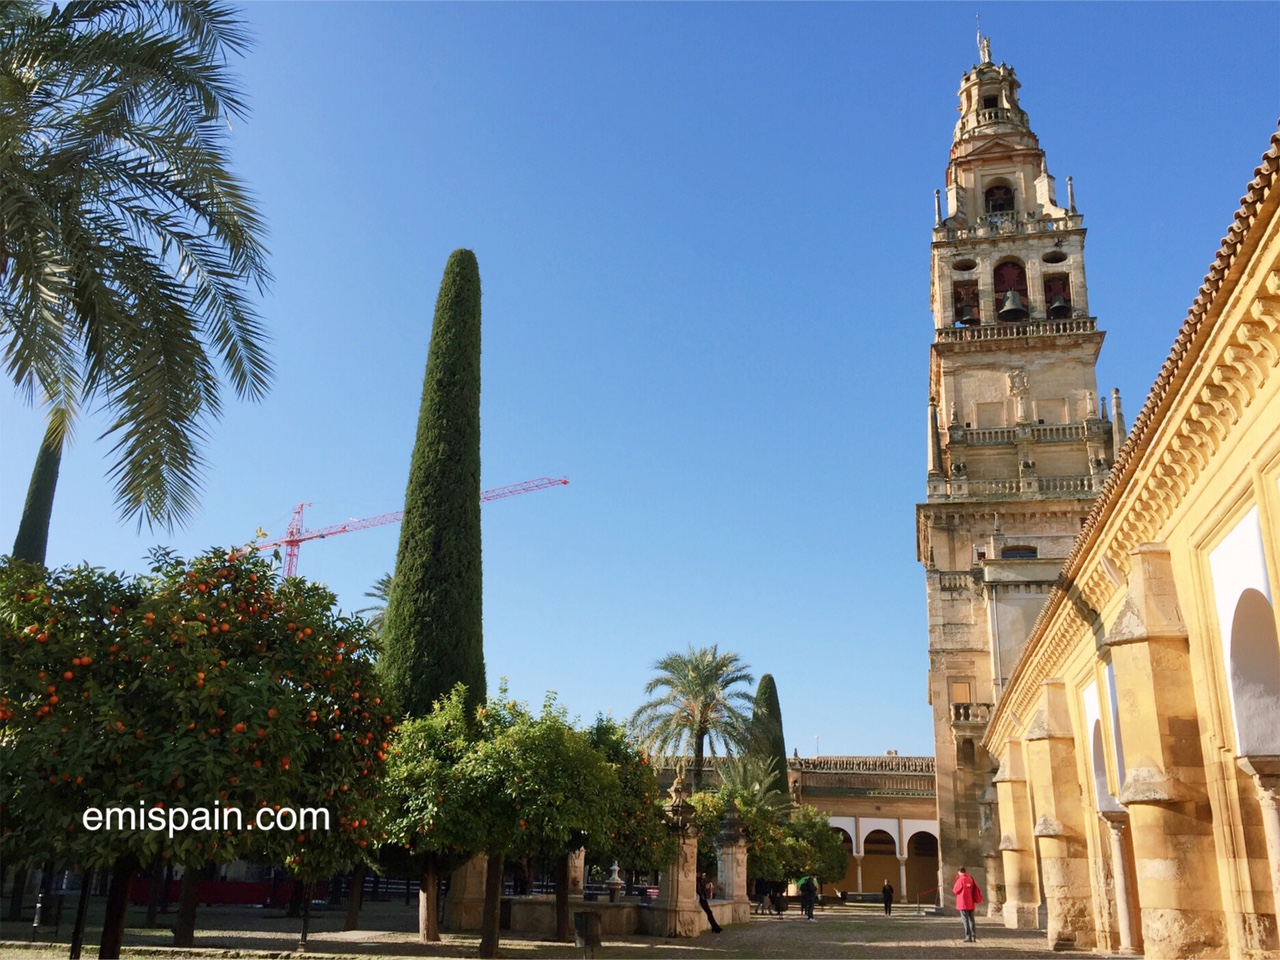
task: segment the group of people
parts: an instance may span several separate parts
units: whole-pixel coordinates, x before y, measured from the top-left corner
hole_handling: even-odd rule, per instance
[[[965,942],[976,942],[976,926],[974,916],[977,905],[983,903],[983,895],[978,885],[968,873],[966,867],[960,867],[952,891],[956,899],[956,907],[962,918]],[[766,898],[770,901],[773,911],[780,914],[787,908],[783,893],[784,885],[757,878],[753,890],[756,909],[764,913]],[[722,929],[714,916],[708,901],[714,897],[715,882],[704,873],[697,875],[697,889],[699,904],[706,915],[713,933],[720,933]],[[808,922],[814,922],[814,910],[818,893],[818,885],[813,875],[805,875],[798,883],[802,915]],[[881,891],[885,915],[891,915],[895,890],[886,878]]]

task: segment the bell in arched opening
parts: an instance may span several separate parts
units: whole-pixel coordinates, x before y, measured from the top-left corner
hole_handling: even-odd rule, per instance
[[[964,326],[975,325],[979,323],[980,319],[972,306],[965,305],[960,308],[956,317],[956,323]]]
[[[1048,309],[1048,314],[1051,319],[1062,319],[1069,318],[1072,313],[1072,307],[1063,296],[1059,295],[1053,298],[1050,303]]]
[[[1006,322],[1023,320],[1028,317],[1028,312],[1016,290],[1010,289],[1005,293],[1001,307],[998,312],[999,319]]]

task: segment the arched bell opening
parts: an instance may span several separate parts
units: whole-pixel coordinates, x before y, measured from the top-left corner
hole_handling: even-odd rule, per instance
[[[998,320],[1005,322],[1016,322],[1024,320],[1029,316],[1028,307],[1028,296],[1026,271],[1022,262],[1015,259],[1008,259],[996,265],[993,277],[993,284]]]

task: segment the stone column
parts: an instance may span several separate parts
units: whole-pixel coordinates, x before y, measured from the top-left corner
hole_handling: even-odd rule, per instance
[[[863,883],[862,866],[863,854],[855,854],[854,857],[856,864],[856,889],[858,893],[863,893]]]
[[[1181,618],[1168,550],[1164,544],[1146,543],[1134,550],[1127,597],[1103,643],[1113,664],[1119,710],[1120,737],[1128,770],[1119,800],[1128,809],[1145,954],[1149,959],[1221,957],[1229,947],[1218,881],[1218,869],[1186,627]]]
[[[1038,817],[1033,831],[1039,845],[1047,938],[1053,949],[1092,949],[1096,944],[1088,852],[1074,741],[1070,725],[1065,687],[1062,679],[1044,680],[1042,705],[1024,735],[1027,763]]]
[[[908,902],[907,897],[907,875],[906,870],[907,860],[907,856],[899,856],[898,859],[900,867],[900,883],[898,889],[898,896],[897,898],[899,902]]]
[[[1131,879],[1124,835],[1128,820],[1127,812],[1106,812],[1101,815],[1109,828],[1113,881],[1116,906],[1119,949],[1120,954],[1135,954],[1133,918],[1134,913],[1130,893]]]
[[[719,899],[731,901],[730,923],[748,923],[750,919],[751,903],[748,889],[747,866],[747,845],[742,833],[736,806],[731,799],[727,804],[721,831],[716,840],[718,873]]]
[[[479,854],[451,874],[448,894],[445,901],[443,928],[452,931],[475,931],[481,928],[484,904],[484,889],[487,870],[487,854]]]
[[[699,907],[696,889],[697,871],[697,846],[698,830],[693,820],[694,809],[688,801],[689,792],[681,776],[677,776],[669,792],[671,798],[666,804],[668,827],[678,847],[674,862],[660,875],[659,892],[655,907],[656,935],[671,938],[691,938],[699,936],[707,922]]]
[[[1280,913],[1280,809],[1277,804],[1280,793],[1280,756],[1262,757],[1240,757],[1237,762],[1239,767],[1254,778],[1263,823],[1275,909]]]
[[[1003,905],[1003,916],[1006,927],[1013,929],[1038,929],[1038,913],[1037,874],[1030,802],[1022,760],[1022,744],[1016,740],[1009,740],[1005,747],[1003,761],[994,779],[998,794],[1002,835],[999,847],[1002,855],[1006,899]],[[944,885],[944,903],[949,903],[950,888]],[[954,878],[946,877],[943,884],[949,884]]]
[[[569,855],[569,894],[570,898],[582,899],[584,895],[585,859],[586,850],[582,848]]]

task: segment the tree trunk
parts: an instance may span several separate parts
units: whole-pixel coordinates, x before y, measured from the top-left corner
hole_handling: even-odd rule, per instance
[[[19,922],[22,918],[23,900],[28,874],[26,866],[22,865],[15,870],[6,919],[10,922]]]
[[[165,871],[163,862],[158,858],[151,864],[151,878],[145,923],[146,927],[153,927],[157,925],[158,918],[165,881]]]
[[[183,947],[192,947],[194,942],[195,923],[198,906],[198,886],[202,871],[188,866],[183,873],[180,889],[178,910],[174,928],[174,946]]]
[[[694,771],[692,779],[692,793],[701,793],[703,778],[704,743],[707,735],[704,730],[698,730],[694,740],[694,752],[693,759]]]
[[[38,452],[12,553],[14,558],[41,564],[45,563],[52,508],[60,467],[63,440],[61,436],[55,436],[52,425],[47,430]]]
[[[438,861],[435,854],[428,854],[419,883],[419,943],[437,942],[441,940],[439,929],[438,882]]]
[[[503,869],[505,858],[504,853],[489,853],[486,872],[484,903],[478,956],[487,960],[497,957],[500,935],[500,907]]]
[[[566,853],[560,856],[556,861],[555,894],[555,940],[559,942],[570,942],[574,940],[569,913],[570,855]]]
[[[126,926],[127,911],[129,904],[129,886],[138,869],[138,860],[131,854],[117,858],[112,870],[98,955],[101,960],[119,960],[121,953]]]
[[[305,952],[307,948],[307,941],[309,932],[311,895],[311,883],[309,881],[301,884],[304,892],[303,896],[302,919],[300,938],[298,948],[299,952]]]
[[[290,901],[286,913],[286,918],[298,918],[301,914],[303,906],[304,897],[303,886],[300,880],[295,878],[291,890]]]
[[[362,903],[364,879],[367,871],[367,865],[362,862],[353,867],[347,899],[346,913],[343,930],[353,930],[358,928]]]
[[[69,960],[79,960],[82,950],[84,935],[85,924],[94,871],[92,867],[88,867],[84,871],[81,878],[81,884],[69,953]]]

